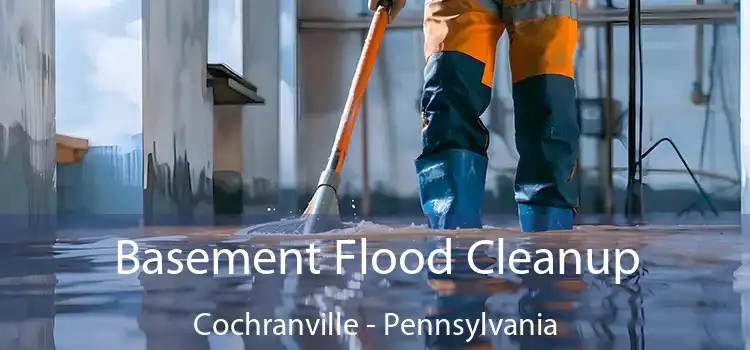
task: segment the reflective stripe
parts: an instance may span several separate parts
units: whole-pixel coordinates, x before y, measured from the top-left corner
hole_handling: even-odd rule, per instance
[[[499,2],[502,0],[474,0],[476,4],[480,5],[481,7],[490,12],[499,16],[501,12]],[[428,5],[435,0],[424,0],[424,5],[426,6]]]
[[[503,7],[502,12],[503,21],[509,28],[515,23],[522,21],[530,20],[554,16],[561,16],[568,17],[576,21],[578,20],[578,8],[577,3],[566,0],[536,0]]]

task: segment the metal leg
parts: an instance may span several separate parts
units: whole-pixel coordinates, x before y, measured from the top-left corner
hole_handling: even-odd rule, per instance
[[[640,149],[637,148],[640,135],[637,130],[639,126],[637,122],[638,112],[639,109],[637,103],[639,97],[637,89],[638,49],[637,40],[640,40],[639,35],[640,0],[629,1],[629,14],[628,18],[629,38],[629,90],[627,143],[628,161],[628,179],[626,205],[626,215],[630,224],[636,224],[640,222],[642,218],[642,187],[640,174]]]
[[[614,59],[613,55],[614,39],[614,26],[610,24],[605,27],[605,43],[606,77],[605,110],[604,119],[602,124],[604,133],[603,138],[599,147],[600,157],[598,165],[601,173],[602,205],[602,211],[605,216],[605,221],[609,223],[612,222],[614,189],[613,176],[613,158],[612,141],[615,117],[614,104]]]

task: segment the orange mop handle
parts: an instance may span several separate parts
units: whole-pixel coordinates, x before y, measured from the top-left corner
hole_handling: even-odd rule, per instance
[[[331,154],[326,169],[332,170],[340,174],[349,145],[356,120],[371,72],[373,68],[378,50],[388,23],[388,9],[383,6],[379,6],[373,17],[353,79],[345,106],[343,111]]]

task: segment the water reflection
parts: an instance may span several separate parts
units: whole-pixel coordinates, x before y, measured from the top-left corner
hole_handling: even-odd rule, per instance
[[[504,249],[487,248],[476,261],[479,268],[494,268],[512,249],[590,249],[635,247],[641,255],[642,268],[620,284],[615,284],[612,276],[577,274],[572,261],[566,261],[563,274],[510,274],[482,276],[468,271],[466,255],[471,239],[455,239],[452,254],[453,274],[449,276],[424,273],[410,274],[399,270],[384,276],[369,271],[363,275],[358,259],[344,261],[343,274],[336,274],[335,241],[317,241],[323,251],[315,260],[321,273],[197,275],[186,270],[174,275],[117,275],[115,239],[59,244],[55,248],[5,247],[0,258],[0,350],[73,349],[149,350],[322,349],[659,349],[679,347],[686,349],[724,349],[743,348],[739,300],[732,290],[732,272],[738,267],[739,251],[735,235],[706,232],[699,234],[618,234],[618,239],[596,239],[596,235],[542,235],[529,238],[506,238]],[[248,319],[295,319],[312,323],[330,315],[357,321],[356,335],[347,335],[335,325],[312,334],[278,335],[258,335],[263,325],[244,322]],[[141,251],[149,247],[163,252],[180,247],[186,256],[193,249],[231,248],[242,247],[252,254],[259,249],[302,248],[310,242],[258,244],[154,239],[141,242]],[[443,238],[370,241],[368,257],[378,248],[390,248],[397,254],[411,248],[426,253],[445,244]],[[461,321],[465,325],[485,321],[487,333],[467,340],[469,334],[425,334],[431,320]],[[544,319],[554,319],[556,335],[539,334],[548,323]],[[240,320],[236,329],[247,334],[233,335],[228,327],[233,320]],[[490,323],[503,322],[499,334],[493,334]],[[225,272],[229,262],[223,259],[217,265]],[[201,335],[195,329],[202,330],[226,335]],[[396,327],[385,327],[397,317],[401,323]],[[287,269],[293,269],[296,261],[286,261]],[[359,254],[359,247],[352,246],[350,254]],[[534,255],[528,265],[534,265],[540,257]],[[279,269],[278,262],[264,266]],[[542,326],[526,321],[540,319]],[[213,261],[199,267],[213,268]],[[506,328],[514,320],[517,329]]]
[[[216,308],[215,292],[219,291],[217,280],[210,275],[201,275],[193,273],[184,268],[180,273],[159,275],[140,273],[138,279],[143,290],[138,324],[146,339],[146,350],[165,349],[206,350],[210,349],[208,338],[197,333],[194,329],[193,324],[197,316],[202,313],[212,313]],[[161,252],[165,257],[170,249],[176,248],[174,243],[170,247],[164,244],[156,244],[151,248]],[[210,268],[210,263],[193,265],[198,269]],[[185,244],[182,248],[188,251],[192,248],[202,248]],[[141,264],[146,262],[141,258]]]
[[[575,273],[577,266],[567,260],[561,270],[559,266],[552,266],[556,273],[547,275],[533,274],[522,275],[520,280],[526,291],[518,302],[518,316],[523,319],[550,318],[554,320],[557,325],[555,335],[534,333],[527,333],[520,335],[516,338],[522,349],[576,349],[581,347],[581,341],[578,329],[577,305],[580,305],[584,294],[590,286],[579,276]],[[540,259],[535,254],[529,264],[524,264],[523,268],[531,270],[532,266]],[[536,247],[528,247],[529,251],[534,251]],[[543,247],[549,249],[554,247]],[[559,274],[559,270],[564,272]]]
[[[55,274],[56,268],[51,246],[30,246],[10,244],[0,244],[0,349],[17,350],[50,350],[55,349],[53,330],[55,311],[55,289],[56,281]]]
[[[480,349],[484,348],[503,349],[509,348],[528,349],[579,349],[582,343],[577,327],[579,308],[584,294],[590,287],[577,273],[574,264],[566,262],[562,274],[558,274],[559,266],[550,265],[556,274],[543,275],[531,273],[514,276],[503,275],[483,276],[472,273],[468,265],[468,252],[459,250],[453,260],[454,266],[467,273],[456,275],[433,276],[433,285],[436,291],[438,308],[433,317],[453,319],[476,320],[485,330],[485,335],[470,339],[465,336],[448,336],[428,337],[427,349]],[[507,256],[499,256],[487,250],[476,266],[481,269],[498,270],[498,263],[508,262]],[[534,271],[532,267],[538,263],[539,257],[531,254],[530,262],[516,265],[516,269]],[[549,249],[558,247],[541,246],[532,241],[522,247],[532,253],[539,248]],[[495,251],[512,251],[513,247],[506,245],[502,250],[493,247]],[[508,271],[508,267],[501,266],[503,271]]]

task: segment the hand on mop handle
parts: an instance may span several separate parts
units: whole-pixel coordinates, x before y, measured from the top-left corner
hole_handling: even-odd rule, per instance
[[[380,5],[388,10],[389,16],[389,23],[393,23],[399,13],[405,6],[407,0],[368,0],[368,6],[371,11],[376,11]]]

